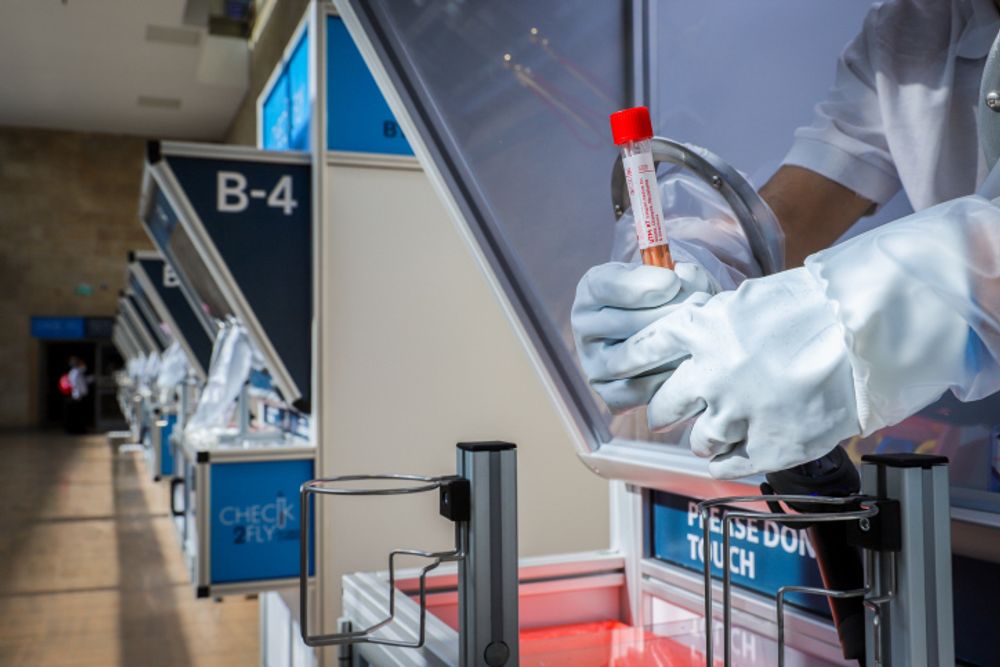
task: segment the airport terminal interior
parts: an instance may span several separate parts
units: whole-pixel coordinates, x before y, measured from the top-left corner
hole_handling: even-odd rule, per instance
[[[288,667],[1000,667],[1000,93],[1000,1],[988,0],[152,0],[0,0],[0,667],[237,666]]]

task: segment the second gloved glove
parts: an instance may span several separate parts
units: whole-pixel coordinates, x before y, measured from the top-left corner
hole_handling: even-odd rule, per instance
[[[611,376],[607,368],[607,360],[623,341],[685,302],[702,303],[709,298],[709,280],[703,269],[694,264],[680,263],[672,270],[638,264],[611,262],[591,268],[578,283],[571,319],[578,357],[591,385],[615,414],[645,405],[665,377],[659,372],[640,377],[619,379]]]
[[[714,476],[729,478],[782,469],[818,458],[847,436],[870,433],[914,414],[950,389],[960,400],[977,400],[1000,390],[1000,210],[994,201],[971,195],[953,200],[885,225],[806,259],[806,267],[744,282],[735,292],[724,292],[702,304],[683,304],[615,348],[605,361],[606,373],[619,380],[640,377],[651,369],[675,367],[650,400],[647,415],[651,428],[660,429],[674,422],[696,416],[690,443],[696,454],[713,457],[709,470]]]
[[[651,430],[660,430],[675,422],[698,416],[690,434],[690,446],[696,455],[713,458],[709,470],[714,477],[731,478],[787,468],[823,456],[842,439],[860,432],[851,367],[843,330],[819,282],[804,267],[744,283],[737,290],[719,294],[703,304],[681,306],[620,345],[607,363],[609,373],[616,378],[633,377],[670,363],[676,366],[651,398],[646,412]]]

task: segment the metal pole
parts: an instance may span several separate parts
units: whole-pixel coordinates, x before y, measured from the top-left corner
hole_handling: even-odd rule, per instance
[[[239,393],[237,406],[238,414],[238,426],[239,436],[241,440],[245,440],[250,432],[249,423],[249,416],[248,383],[245,382],[242,386]]]
[[[460,664],[464,667],[493,667],[516,666],[519,662],[518,627],[518,591],[516,451],[515,445],[503,442],[483,442],[479,443],[458,443],[457,474],[470,482],[470,520],[464,525],[467,533],[465,558],[459,562],[459,585]]]
[[[866,564],[869,569],[868,580],[872,582],[876,593],[885,598],[881,611],[869,605],[865,614],[869,640],[866,647],[867,664],[874,667],[949,667],[955,665],[953,614],[948,461],[945,457],[909,454],[865,455],[862,468],[862,491],[865,495],[900,501],[902,547],[896,558],[880,557]]]

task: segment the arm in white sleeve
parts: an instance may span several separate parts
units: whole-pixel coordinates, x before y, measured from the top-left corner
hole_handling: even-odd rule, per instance
[[[1000,390],[1000,206],[976,195],[945,202],[808,257],[805,268],[821,283],[842,325],[853,374],[859,419],[864,435],[898,422],[925,407],[949,389],[962,401],[977,400]]]
[[[802,167],[820,174],[844,186],[868,200],[880,204],[887,202],[902,186],[887,143],[885,125],[876,88],[876,75],[872,60],[876,50],[882,47],[876,34],[880,10],[876,6],[868,14],[862,31],[845,49],[838,62],[835,79],[826,100],[816,106],[813,124],[796,130],[792,148],[784,160],[784,164]]]
[[[1000,389],[1000,207],[983,197],[969,196],[935,206],[810,256],[803,267],[744,282],[737,290],[724,292],[708,299],[678,304],[642,330],[611,347],[604,360],[604,384],[656,377],[646,416],[653,431],[694,416],[690,439],[693,452],[713,459],[708,469],[717,477],[729,478],[788,468],[821,457],[843,439],[897,423],[935,401],[950,388],[960,400],[975,400]]]

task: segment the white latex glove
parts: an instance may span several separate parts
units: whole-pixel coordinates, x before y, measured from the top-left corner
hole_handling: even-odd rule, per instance
[[[886,225],[808,258],[805,267],[745,282],[737,291],[722,293],[702,305],[682,305],[620,345],[605,362],[609,375],[623,380],[682,361],[653,396],[647,410],[651,428],[658,429],[685,418],[698,416],[690,437],[694,453],[713,457],[709,470],[715,477],[730,478],[782,469],[818,458],[846,437],[894,424],[932,403],[949,387],[962,401],[982,398],[1000,389],[1000,210],[993,202],[974,196],[954,200]]]
[[[591,268],[579,282],[571,314],[571,320],[577,352],[581,365],[591,384],[614,414],[645,405],[665,377],[661,372],[638,378],[617,379],[610,376],[607,369],[607,360],[623,341],[685,302],[701,303],[708,299],[710,286],[707,274],[696,264],[677,264],[674,270],[635,264],[612,262]]]
[[[730,478],[781,469],[822,457],[841,440],[860,432],[850,363],[843,332],[820,284],[803,268],[744,282],[737,290],[719,294],[706,303],[680,307],[621,344],[607,363],[610,375],[625,379],[668,364],[679,364],[653,395],[646,412],[650,428],[655,431],[687,418],[698,417],[690,433],[690,447],[696,455],[713,458],[708,467],[713,477]]]

